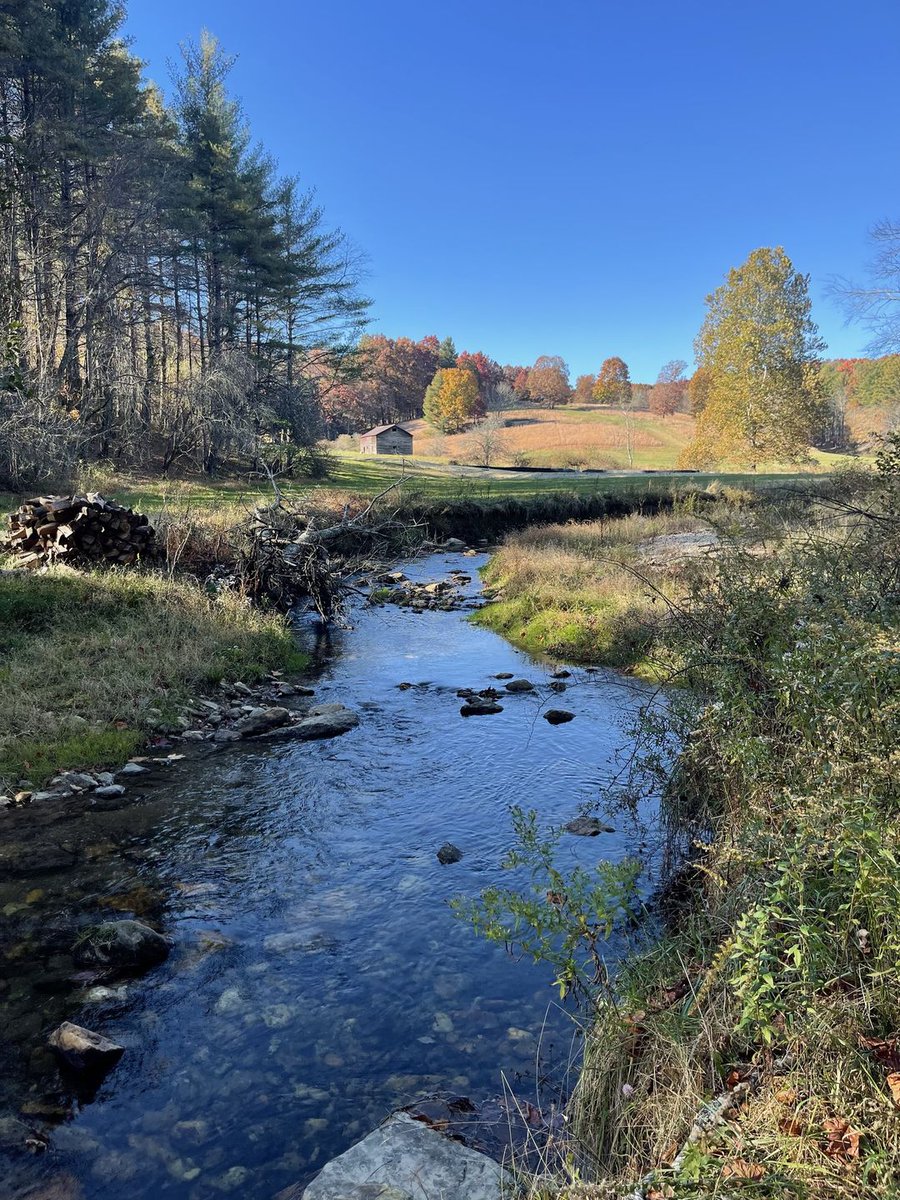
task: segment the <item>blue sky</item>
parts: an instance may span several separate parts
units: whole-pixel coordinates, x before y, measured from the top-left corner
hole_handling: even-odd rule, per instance
[[[815,316],[833,354],[859,354],[866,340],[825,294],[830,275],[860,276],[870,255],[866,231],[879,217],[900,216],[900,126],[895,95],[900,16],[898,0],[667,0],[556,0],[378,0],[130,0],[126,30],[152,78],[164,85],[179,42],[208,27],[238,59],[230,80],[257,137],[288,172],[315,186],[330,221],[341,226],[368,258],[367,291],[375,298],[373,329],[394,335],[452,334],[459,348],[482,349],[501,361],[530,363],[540,353],[562,354],[576,374],[596,370],[604,357],[619,353],[639,380],[652,380],[664,360],[690,357],[706,294],[756,246],[783,244],[798,269],[810,273]]]

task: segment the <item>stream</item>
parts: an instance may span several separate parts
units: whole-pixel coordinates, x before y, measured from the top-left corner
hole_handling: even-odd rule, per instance
[[[294,1197],[325,1162],[376,1127],[392,1109],[432,1094],[498,1098],[507,1089],[541,1107],[558,1101],[575,1072],[578,1025],[555,1001],[551,970],[479,938],[449,910],[448,900],[518,878],[499,866],[512,841],[509,805],[535,808],[543,823],[561,823],[598,806],[630,751],[629,723],[649,689],[611,672],[574,669],[561,695],[547,689],[552,668],[466,621],[467,611],[425,611],[358,604],[347,631],[302,625],[297,636],[313,655],[316,702],[340,701],[360,714],[360,727],[333,741],[233,744],[142,777],[119,807],[70,813],[64,805],[0,812],[0,841],[17,846],[18,867],[0,880],[0,1197],[64,1200],[259,1198]],[[104,984],[73,966],[70,950],[79,925],[122,916],[154,923],[175,941],[170,959],[139,979]],[[45,1045],[48,1033],[64,1018],[102,1032],[127,1050],[93,1095],[78,1091],[58,1071]],[[561,842],[563,862],[585,864],[637,852],[654,803],[644,800],[635,818],[616,814],[613,833]],[[457,688],[486,688],[503,671],[532,680],[537,691],[502,697],[503,713],[462,718]],[[435,553],[402,566],[412,580],[442,580],[453,567],[473,574],[465,593],[476,603],[483,557]],[[441,866],[435,852],[447,840],[462,849],[462,861]],[[550,707],[568,708],[576,720],[553,727],[540,714]]]

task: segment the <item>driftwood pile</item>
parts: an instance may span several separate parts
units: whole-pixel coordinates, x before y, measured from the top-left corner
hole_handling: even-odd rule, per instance
[[[40,497],[28,500],[9,516],[9,533],[0,539],[0,547],[18,558],[20,565],[34,569],[58,560],[75,566],[130,565],[138,559],[153,560],[158,554],[155,532],[146,517],[95,492],[79,495]]]
[[[333,512],[317,512],[306,503],[292,504],[276,490],[276,502],[256,508],[237,538],[237,582],[255,600],[286,610],[304,599],[325,622],[341,621],[345,600],[354,589],[348,579],[383,554],[397,551],[405,544],[416,540],[418,526],[402,518],[397,511],[379,504],[399,484],[397,480],[354,515],[346,508],[337,520]]]

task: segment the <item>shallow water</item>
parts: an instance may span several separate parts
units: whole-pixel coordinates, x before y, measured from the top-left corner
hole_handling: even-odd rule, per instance
[[[0,880],[0,1194],[61,1200],[157,1197],[198,1200],[232,1193],[255,1200],[308,1180],[323,1163],[373,1128],[392,1108],[433,1092],[496,1097],[504,1086],[545,1105],[557,1095],[578,1041],[572,1019],[554,1004],[550,971],[486,943],[452,915],[446,901],[510,879],[498,866],[511,842],[510,804],[536,808],[544,822],[563,822],[597,801],[626,762],[629,720],[647,693],[643,686],[610,673],[575,671],[563,696],[546,690],[504,698],[502,714],[463,719],[456,688],[488,686],[504,670],[546,685],[550,669],[454,612],[415,612],[391,607],[357,609],[351,631],[308,638],[319,662],[316,702],[341,701],[360,713],[361,727],[332,742],[242,745],[171,769],[130,790],[130,803],[115,812],[19,811],[0,815],[0,840],[22,844],[13,877]],[[91,999],[92,980],[76,976],[69,953],[77,926],[120,914],[157,922],[176,942],[168,962],[103,1000]],[[43,1042],[60,1019],[75,1020],[124,1044],[127,1053],[93,1096],[76,1095],[56,1071]],[[615,834],[564,840],[565,858],[586,863],[635,851],[638,825],[618,816]],[[411,579],[439,579],[455,566],[472,572],[484,560],[441,554],[405,567]],[[577,719],[555,728],[539,717],[544,707],[567,707]],[[462,862],[441,867],[434,854],[446,840],[462,848]],[[28,869],[25,854],[51,848],[58,865]]]

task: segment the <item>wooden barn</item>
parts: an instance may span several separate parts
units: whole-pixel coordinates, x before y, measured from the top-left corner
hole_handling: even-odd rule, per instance
[[[406,428],[397,424],[389,424],[372,428],[360,436],[360,452],[371,454],[412,454],[413,448],[413,436]]]

